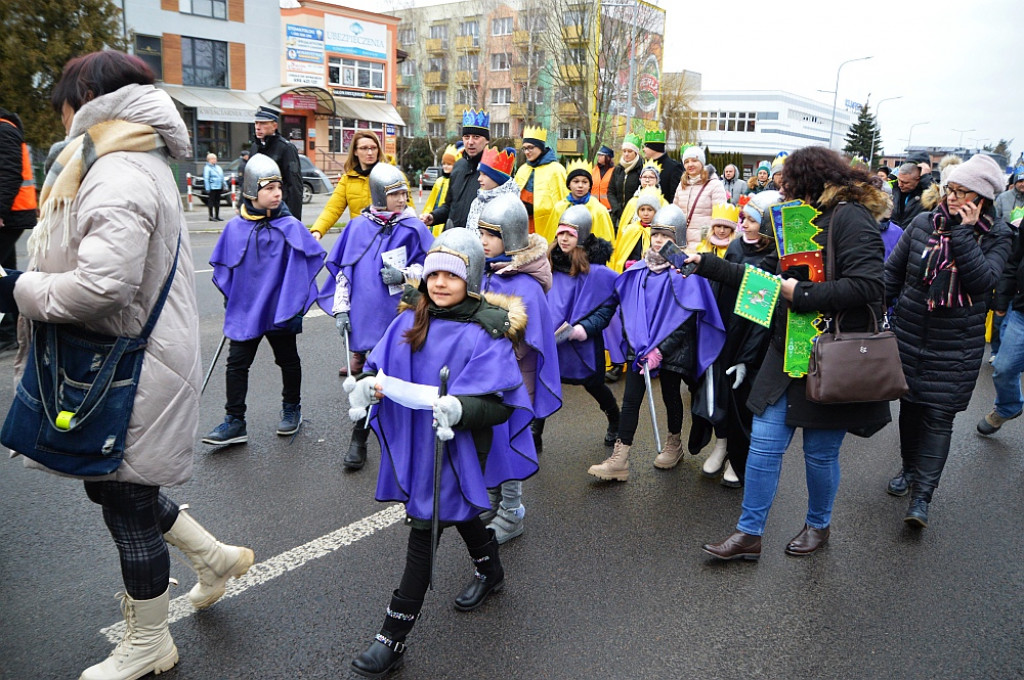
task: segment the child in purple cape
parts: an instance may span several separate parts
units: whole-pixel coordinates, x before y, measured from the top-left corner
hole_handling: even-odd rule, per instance
[[[366,360],[366,371],[350,394],[350,418],[361,420],[374,399],[380,400],[371,410],[371,424],[379,439],[382,453],[376,495],[378,501],[404,503],[411,527],[403,577],[392,597],[381,629],[368,648],[351,662],[355,673],[376,679],[401,665],[406,638],[419,615],[431,576],[431,530],[435,493],[434,480],[435,446],[440,450],[441,469],[438,519],[442,528],[454,525],[464,540],[477,572],[455,602],[456,610],[469,611],[478,608],[489,594],[503,587],[504,572],[493,531],[487,530],[479,514],[489,507],[487,490],[511,479],[523,480],[538,471],[537,460],[528,426],[513,430],[507,422],[518,409],[530,414],[531,403],[519,371],[512,342],[525,331],[525,311],[517,297],[503,297],[501,307],[480,296],[484,257],[479,237],[472,230],[456,228],[441,233],[424,260],[424,278],[416,288],[408,287],[401,310]],[[442,378],[444,367],[448,370],[447,384]]]
[[[269,156],[259,153],[246,164],[243,180],[243,200],[239,215],[227,223],[212,252],[213,282],[225,297],[224,335],[230,340],[226,373],[226,415],[224,421],[202,439],[203,443],[221,446],[248,442],[245,416],[249,369],[264,337],[268,340],[282,374],[282,413],[276,434],[286,436],[296,433],[302,421],[300,404],[301,366],[296,340],[302,329],[302,317],[316,299],[316,276],[323,266],[324,250],[299,220],[292,216],[282,198],[282,179],[279,167]]]
[[[486,260],[485,272],[482,287],[485,292],[517,296],[524,304],[528,320],[524,336],[515,346],[516,356],[531,402],[534,419],[533,438],[538,454],[542,448],[543,421],[561,407],[561,387],[557,357],[557,349],[546,292],[550,289],[552,277],[550,263],[547,257],[547,242],[541,235],[528,233],[529,221],[526,209],[517,193],[495,197],[478,215],[477,223]],[[499,544],[523,534],[525,509],[522,503],[522,481],[511,480],[502,484],[500,489],[489,490],[494,514],[488,527],[494,531]],[[523,426],[530,424],[531,414],[516,412],[510,420],[510,427],[517,428],[519,418],[525,419]]]
[[[620,411],[614,396],[604,382],[605,368],[604,331],[612,321],[616,308],[614,297],[615,272],[606,266],[612,252],[612,243],[593,235],[591,214],[584,205],[567,207],[560,216],[555,238],[548,255],[552,266],[552,286],[547,296],[554,327],[559,339],[558,357],[561,382],[569,384],[581,384],[598,403],[607,418],[608,425],[604,439],[605,446],[612,446],[618,435]],[[543,430],[542,422],[537,424]]]
[[[413,212],[407,210],[408,186],[405,176],[398,168],[386,163],[377,163],[369,174],[371,205],[348,223],[331,250],[326,265],[330,273],[319,294],[319,306],[334,317],[343,343],[347,343],[352,365],[343,370],[349,375],[344,386],[347,392],[354,387],[354,376],[361,370],[366,353],[376,345],[395,316],[406,277],[420,278],[424,256],[434,237]],[[359,470],[366,464],[368,431],[362,422],[356,422],[343,464],[347,470]]]
[[[674,467],[682,455],[681,432],[684,413],[681,391],[682,382],[691,387],[717,357],[725,341],[725,331],[709,283],[700,277],[682,277],[659,252],[664,244],[686,233],[686,217],[676,205],[670,203],[658,210],[651,223],[651,246],[644,254],[644,258],[616,278],[615,290],[624,322],[624,349],[631,364],[627,370],[619,434],[612,455],[600,464],[590,466],[588,473],[604,480],[627,481],[629,476],[629,455],[646,389],[644,370],[654,374],[660,370],[660,383],[668,421],[668,439],[654,461],[655,467],[666,469]]]

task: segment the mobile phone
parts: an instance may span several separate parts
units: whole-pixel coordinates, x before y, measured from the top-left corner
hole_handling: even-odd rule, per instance
[[[660,255],[670,262],[670,264],[684,276],[692,274],[697,268],[697,263],[686,263],[685,260],[690,256],[680,248],[674,241],[666,241],[659,251]]]

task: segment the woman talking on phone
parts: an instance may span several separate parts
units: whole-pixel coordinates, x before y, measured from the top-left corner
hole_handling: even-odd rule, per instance
[[[976,383],[985,348],[986,297],[998,280],[1011,249],[1010,229],[994,220],[993,202],[1004,186],[1005,176],[995,161],[985,155],[976,155],[950,172],[945,197],[933,211],[917,215],[902,235],[885,265],[886,301],[896,300],[893,323],[909,391],[900,401],[899,431],[903,468],[888,484],[887,492],[896,496],[912,495],[904,521],[915,529],[927,527],[928,507],[948,457],[954,416],[967,408]]]

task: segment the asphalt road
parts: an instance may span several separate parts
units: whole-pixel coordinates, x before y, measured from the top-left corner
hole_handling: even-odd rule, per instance
[[[842,477],[830,544],[811,558],[787,557],[782,548],[802,526],[806,499],[798,436],[786,460],[760,563],[717,563],[700,551],[701,543],[728,535],[738,516],[741,491],[727,489],[699,475],[704,456],[687,456],[674,471],[656,470],[649,422],[641,419],[628,483],[601,483],[585,473],[589,465],[605,458],[603,415],[579,387],[567,387],[564,408],[548,421],[541,471],[526,484],[527,532],[501,549],[507,586],[474,613],[459,613],[450,605],[474,571],[455,531],[446,532],[439,552],[438,581],[408,642],[405,667],[394,678],[632,679],[637,678],[1024,678],[1024,598],[1020,518],[1024,516],[1022,426],[1017,420],[988,440],[974,433],[974,424],[992,405],[991,368],[985,365],[971,408],[956,419],[951,457],[932,507],[930,528],[918,533],[903,528],[906,501],[885,495],[885,482],[898,467],[898,436],[892,424],[868,440],[848,437],[842,451]],[[400,506],[373,501],[379,447],[371,442],[370,465],[351,474],[340,466],[351,428],[337,370],[344,352],[330,318],[311,315],[298,342],[304,366],[303,427],[293,439],[275,436],[281,378],[264,344],[251,373],[248,445],[218,451],[197,442],[194,478],[169,492],[222,540],[250,545],[258,563],[217,605],[198,614],[181,601],[196,580],[189,568],[173,558],[172,631],[182,658],[167,680],[239,678],[348,678],[348,662],[371,640],[400,576],[406,538]],[[88,501],[79,483],[24,469],[11,460],[0,471],[0,679],[75,678],[82,669],[105,658],[112,646],[104,632],[121,620],[114,595],[121,587],[117,554],[96,507]],[[219,340],[222,309],[206,264],[217,234],[200,232],[206,213],[190,223],[197,273],[204,361],[209,361]],[[223,370],[217,370],[202,401],[200,436],[223,418]],[[11,399],[10,380],[1,380],[0,400]],[[11,376],[13,359],[3,358],[0,374]]]

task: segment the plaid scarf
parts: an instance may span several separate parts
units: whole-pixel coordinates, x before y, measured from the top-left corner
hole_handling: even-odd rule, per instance
[[[951,252],[950,239],[953,228],[960,224],[961,219],[959,215],[951,215],[946,204],[942,202],[933,212],[931,216],[933,230],[923,254],[922,281],[928,286],[927,299],[927,309],[932,312],[936,307],[954,308],[973,305],[973,301],[969,293],[962,291],[956,262]],[[982,214],[974,228],[975,239],[979,240],[990,231],[992,224],[988,215]]]
[[[70,217],[72,204],[76,197],[84,177],[99,158],[106,154],[119,151],[149,152],[166,146],[159,134],[150,126],[119,120],[110,120],[96,124],[80,136],[57,143],[51,148],[47,161],[46,175],[40,196],[40,218],[28,242],[28,252],[33,262],[49,248],[51,234],[60,226],[64,227],[61,245],[66,248],[70,242],[71,230]]]

